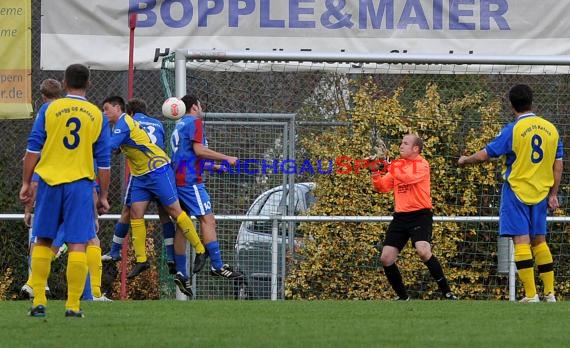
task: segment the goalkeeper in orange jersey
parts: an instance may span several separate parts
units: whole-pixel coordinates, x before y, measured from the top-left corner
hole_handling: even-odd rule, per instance
[[[417,135],[409,134],[403,137],[400,147],[400,158],[392,162],[390,170],[382,170],[387,173],[383,175],[377,170],[371,172],[372,186],[380,193],[394,191],[395,212],[386,234],[380,259],[384,269],[387,279],[397,295],[396,299],[406,301],[410,298],[407,291],[396,263],[399,254],[410,238],[418,255],[437,283],[443,299],[455,300],[458,298],[452,293],[440,263],[432,252],[431,247],[433,217],[430,187],[430,170],[429,163],[420,155],[423,147],[423,141]]]

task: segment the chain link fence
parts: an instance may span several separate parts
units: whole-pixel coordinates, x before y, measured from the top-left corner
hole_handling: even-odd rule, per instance
[[[298,142],[300,138],[314,136],[333,127],[351,127],[338,119],[339,107],[349,107],[348,97],[328,103],[329,91],[337,91],[336,95],[350,92],[353,87],[337,75],[320,71],[272,72],[258,71],[253,64],[253,69],[237,71],[217,71],[205,69],[189,69],[187,77],[188,92],[198,95],[207,114],[238,113],[251,115],[250,119],[216,119],[206,114],[205,127],[211,149],[242,158],[263,159],[283,158],[283,148],[290,145],[280,125],[273,120],[256,117],[255,113],[278,113],[303,115],[295,121],[295,158],[302,159],[308,154]],[[372,80],[388,94],[399,88],[403,89],[402,100],[411,106],[424,92],[427,84],[436,83],[445,98],[450,99],[464,95],[476,89],[485,90],[489,98],[501,98],[511,86],[517,83],[527,83],[535,90],[535,111],[555,123],[561,132],[565,151],[564,165],[568,168],[569,130],[570,76],[549,74],[425,74],[414,72],[403,74],[389,72],[376,74],[346,74],[343,79],[355,81]],[[283,178],[276,176],[241,174],[208,175],[208,186],[215,214],[230,215],[245,214],[255,198],[273,187],[283,183]],[[0,120],[4,133],[0,150],[0,209],[5,213],[21,213],[22,207],[17,198],[21,181],[21,161],[33,120]],[[27,231],[21,221],[0,221],[0,273],[5,274],[7,269],[11,270],[11,283],[7,297],[14,298],[27,277]],[[134,75],[134,95],[147,101],[150,114],[160,118],[160,107],[174,80],[173,70],[164,75],[159,71],[145,71],[135,70]],[[32,76],[34,101],[36,111],[40,104],[39,83],[46,78],[62,79],[63,71],[43,71],[40,62],[40,33],[41,1],[33,1],[32,6]],[[92,87],[88,92],[88,99],[99,105],[109,95],[127,96],[127,71],[92,71]],[[235,284],[210,277],[205,272],[196,279],[197,298],[236,298]],[[242,225],[240,221],[225,220],[218,222],[218,234],[224,259],[227,263],[236,264],[235,247],[237,233]],[[111,214],[120,214],[124,182],[124,160],[116,155],[112,163],[112,181],[110,190]],[[566,223],[553,225],[553,249],[556,264],[563,265],[569,253],[566,235]],[[158,274],[165,274],[160,250],[162,242],[159,225],[151,221],[149,225],[149,235],[157,252]],[[109,250],[115,221],[102,221],[100,235],[103,251]],[[57,298],[64,297],[65,285],[62,273],[57,271],[64,265],[55,264],[52,291]],[[570,207],[568,170],[564,172],[560,193],[562,209],[566,215]],[[160,292],[153,297],[173,297],[173,287],[170,278],[161,276]],[[481,198],[481,208],[488,215],[498,215],[496,206]],[[294,182],[313,182],[315,176],[306,172],[295,176]],[[557,279],[568,277],[568,266],[557,266]],[[117,287],[112,278],[107,281],[107,292],[116,292]],[[504,123],[510,121],[509,109],[504,104]],[[471,124],[467,122],[461,126],[465,135]],[[457,157],[459,153],[443,153],[446,158]],[[385,139],[388,143],[397,144],[400,139]],[[134,295],[130,293],[131,297],[148,298],[147,294]],[[167,121],[167,130],[172,130],[173,122]],[[481,240],[481,245],[495,241]],[[266,122],[254,125],[245,122]],[[460,136],[456,141],[460,143],[464,140]],[[498,193],[491,200],[498,201]],[[466,225],[466,231],[475,227]],[[149,213],[156,213],[154,206]]]

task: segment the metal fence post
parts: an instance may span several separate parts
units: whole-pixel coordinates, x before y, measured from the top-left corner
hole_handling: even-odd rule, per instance
[[[277,301],[278,285],[278,241],[279,217],[281,216],[276,214],[272,216],[272,233],[271,256],[271,301]]]
[[[512,238],[509,238],[508,245],[510,265],[509,270],[509,301],[516,301],[516,267],[514,257],[514,244]]]

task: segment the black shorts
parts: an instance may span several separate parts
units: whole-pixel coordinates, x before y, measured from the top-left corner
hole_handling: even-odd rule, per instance
[[[429,209],[424,209],[412,212],[400,213],[395,213],[393,219],[388,228],[384,242],[384,245],[395,247],[400,251],[404,248],[410,238],[411,238],[412,242],[422,241],[431,242],[432,236],[433,212]]]

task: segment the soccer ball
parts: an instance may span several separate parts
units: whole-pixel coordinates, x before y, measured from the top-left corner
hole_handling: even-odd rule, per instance
[[[185,105],[183,101],[175,97],[170,97],[163,102],[162,108],[162,112],[165,117],[173,120],[177,120],[183,116],[186,112]]]

